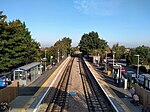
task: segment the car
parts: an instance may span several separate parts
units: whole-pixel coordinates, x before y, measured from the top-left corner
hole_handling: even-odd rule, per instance
[[[141,75],[139,75],[136,81],[137,81],[139,85],[144,86],[144,83],[145,77],[142,73]]]
[[[150,74],[139,74],[137,79],[137,83],[145,88],[150,90]]]
[[[124,73],[126,72],[126,70],[123,66],[121,72]]]
[[[133,71],[127,71],[123,73],[126,78],[131,78],[132,80],[136,78],[137,76],[135,72]]]
[[[134,78],[136,77],[136,73],[133,71],[126,71],[126,73],[125,73],[128,78],[130,75]]]

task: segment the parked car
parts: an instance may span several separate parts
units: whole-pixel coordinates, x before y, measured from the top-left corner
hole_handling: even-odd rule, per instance
[[[139,75],[137,79],[136,79],[138,83],[138,84],[143,86],[144,84],[144,80],[145,76],[143,75]]]
[[[136,78],[138,84],[144,87],[145,88],[146,88],[150,90],[150,74],[141,74],[137,77],[139,78]]]
[[[123,66],[122,68],[122,73],[125,73],[126,71],[126,70]]]
[[[137,76],[135,72],[133,71],[127,71],[123,73],[124,77],[128,79],[128,81],[132,81],[130,82],[134,83],[136,82],[136,78]]]
[[[137,78],[136,77],[136,73],[133,71],[127,71],[123,74],[127,77]]]

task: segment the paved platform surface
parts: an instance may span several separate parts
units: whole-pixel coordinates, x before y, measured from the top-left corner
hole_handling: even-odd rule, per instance
[[[128,89],[124,89],[123,87],[118,87],[116,83],[114,81],[111,76],[108,76],[105,72],[104,74],[101,70],[100,71],[98,66],[93,64],[93,66],[95,69],[100,75],[102,77],[106,80],[104,81],[108,83],[111,88],[115,93],[123,102],[131,111],[132,112],[142,112],[143,105],[141,105],[137,106],[133,104],[130,102],[131,98],[131,94]]]
[[[21,109],[28,103],[30,99],[38,90],[42,85],[51,75],[56,69],[64,60],[61,60],[60,63],[57,63],[56,66],[55,66],[51,69],[43,72],[41,76],[39,77],[33,82],[27,86],[25,87],[20,87],[19,90],[19,96],[9,104],[9,112],[21,112],[20,108]]]

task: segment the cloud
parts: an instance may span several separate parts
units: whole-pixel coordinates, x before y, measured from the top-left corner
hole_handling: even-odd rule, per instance
[[[75,8],[81,12],[88,15],[94,15],[109,16],[114,15],[117,11],[117,6],[118,8],[119,2],[116,0],[75,0],[74,3]]]

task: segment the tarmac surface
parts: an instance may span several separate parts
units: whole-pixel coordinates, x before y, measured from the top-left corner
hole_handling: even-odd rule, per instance
[[[23,87],[19,87],[19,94],[17,98],[11,102],[9,104],[9,112],[23,112],[19,109],[22,109],[27,103],[31,98],[39,89],[42,85],[51,75],[57,68],[65,59],[64,59],[59,62],[61,63],[58,63],[50,69],[46,71],[43,72],[41,76],[36,79],[36,80],[32,82],[27,86]]]
[[[107,75],[107,74],[102,72],[97,65],[93,64],[93,66],[96,70],[101,76],[102,77],[104,78],[106,83],[109,84],[109,85],[111,88],[115,93],[124,103],[132,112],[142,112],[143,105],[140,104],[139,106],[135,105],[129,101],[133,98],[131,98],[131,92],[130,94],[129,89],[125,89],[122,87],[118,87],[116,83],[115,83],[113,78],[112,77]]]
[[[63,59],[61,62],[51,69],[44,72],[43,73],[41,76],[36,79],[36,80],[26,87],[20,87],[19,90],[19,96],[9,104],[10,108],[10,112],[19,112],[21,108],[23,108],[25,105],[29,100],[36,92],[47,79],[63,61]],[[124,103],[132,112],[141,112],[143,107],[142,105],[136,106],[134,104],[130,103],[131,98],[131,94],[130,94],[129,90],[126,90],[121,87],[119,87],[117,86],[112,78],[104,73],[103,74],[101,70],[99,70],[98,66],[94,65],[93,65],[95,69],[101,76],[102,77],[104,78],[106,83],[109,84],[109,85],[114,92]],[[14,108],[16,109],[13,109]]]

